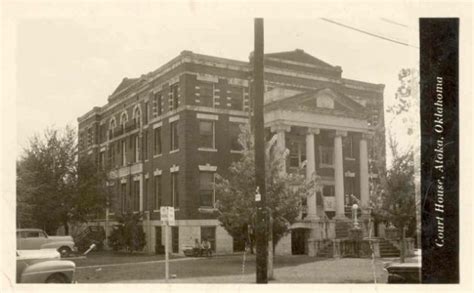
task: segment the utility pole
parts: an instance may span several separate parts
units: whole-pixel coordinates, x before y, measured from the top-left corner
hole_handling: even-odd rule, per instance
[[[257,209],[256,224],[256,248],[257,252],[256,259],[256,283],[268,283],[267,267],[268,253],[267,228],[267,214],[266,199],[265,176],[265,157],[264,124],[263,102],[264,96],[264,27],[262,18],[256,18],[254,25],[255,34],[254,37],[253,81],[254,93],[254,130],[255,152],[255,172],[257,189],[256,192],[256,205]]]

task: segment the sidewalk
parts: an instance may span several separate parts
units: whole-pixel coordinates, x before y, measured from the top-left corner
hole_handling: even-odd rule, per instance
[[[274,279],[269,283],[374,283],[374,279],[371,259],[345,258],[343,259],[327,259],[295,266],[278,268],[274,270]],[[169,281],[169,283],[255,283],[255,274],[246,274],[242,275],[234,275],[216,276],[196,277],[179,279],[179,275]],[[387,279],[387,272],[382,268],[386,260],[380,259],[375,261],[375,268],[377,283],[386,283]],[[121,283],[166,283],[162,278],[157,280],[121,281]]]

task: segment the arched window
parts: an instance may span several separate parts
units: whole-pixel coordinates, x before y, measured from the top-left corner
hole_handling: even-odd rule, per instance
[[[128,121],[128,116],[127,112],[123,111],[125,112],[122,112],[120,120],[120,124],[122,128],[122,130],[125,130],[125,126]]]
[[[141,124],[141,110],[139,105],[136,105],[134,108],[132,117],[134,121],[135,127],[139,127]]]
[[[109,140],[113,138],[113,134],[115,130],[116,126],[117,126],[115,117],[111,117],[113,118],[109,121],[109,125],[108,138]]]

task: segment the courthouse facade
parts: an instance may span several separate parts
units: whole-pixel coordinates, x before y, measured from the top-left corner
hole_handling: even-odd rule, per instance
[[[95,108],[78,118],[80,156],[90,156],[110,171],[109,187],[113,195],[105,219],[99,219],[102,224],[113,225],[116,214],[127,211],[145,212],[144,230],[147,235],[147,251],[162,250],[163,236],[159,212],[160,206],[174,206],[176,210],[176,226],[172,227],[171,240],[173,253],[181,253],[184,247],[193,245],[195,239],[209,239],[216,253],[226,253],[242,249],[243,244],[232,239],[216,219],[217,214],[215,193],[213,189],[214,175],[218,173],[224,176],[232,161],[238,160],[243,151],[238,141],[241,124],[249,123],[249,115],[252,105],[252,56],[245,62],[209,56],[183,51],[181,54],[153,72],[131,79],[125,78],[109,97],[106,105]],[[342,68],[324,62],[297,48],[293,51],[265,54],[265,127],[269,138],[276,135],[276,146],[289,151],[284,172],[295,172],[303,166],[308,177],[316,173],[321,179],[321,185],[317,193],[304,202],[299,220],[277,246],[277,254],[315,254],[322,241],[347,237],[349,209],[355,202],[365,208],[369,200],[370,180],[376,180],[370,169],[374,151],[375,129],[383,129],[383,85],[375,84],[342,78]]]

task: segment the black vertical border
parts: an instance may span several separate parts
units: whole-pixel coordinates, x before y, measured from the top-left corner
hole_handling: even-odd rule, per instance
[[[420,18],[419,24],[420,36],[420,72],[421,170],[422,248],[422,283],[459,283],[459,130],[458,107],[459,41],[459,18]]]

